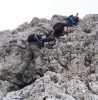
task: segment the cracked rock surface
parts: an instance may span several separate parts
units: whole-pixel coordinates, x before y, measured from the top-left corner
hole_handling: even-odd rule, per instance
[[[66,35],[66,34],[58,39],[56,39],[56,43],[53,47],[53,49],[49,49],[45,47],[41,49],[41,53],[43,58],[42,60],[44,64],[40,67],[42,70],[42,74],[45,75],[41,77],[36,74],[31,74],[33,75],[37,77],[37,79],[33,82],[29,82],[27,79],[27,83],[22,84],[22,83],[18,84],[19,82],[16,78],[16,73],[22,69],[20,66],[23,61],[23,55],[25,54],[26,50],[26,41],[29,35],[33,33],[38,33],[44,35],[50,34],[54,31],[53,30],[52,26],[57,22],[62,22],[64,17],[64,16],[59,15],[55,15],[49,20],[45,19],[33,18],[31,22],[29,23],[25,23],[21,25],[15,29],[11,31],[10,30],[2,31],[0,33],[0,100],[98,100],[98,15],[96,14],[89,14],[91,15],[86,15],[80,22],[77,26],[68,29],[74,30]],[[33,68],[31,65],[30,69],[32,70],[26,70],[28,74],[28,72],[33,73]],[[33,80],[33,76],[29,77]]]

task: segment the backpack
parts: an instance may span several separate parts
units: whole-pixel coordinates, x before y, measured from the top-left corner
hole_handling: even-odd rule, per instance
[[[72,15],[70,15],[68,20],[68,24],[71,26],[75,25],[76,21],[75,22],[75,17]]]
[[[41,35],[35,34],[35,38],[37,43],[38,43],[40,50],[42,48],[44,44],[43,43]]]
[[[32,34],[28,37],[28,41],[27,39],[28,43],[32,43],[37,44],[37,45],[40,49],[42,46],[41,35],[36,34]]]

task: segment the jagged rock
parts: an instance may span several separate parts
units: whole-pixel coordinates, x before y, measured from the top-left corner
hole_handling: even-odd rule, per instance
[[[69,94],[66,94],[65,91],[66,91],[64,87],[63,89],[64,85],[64,82],[62,85],[61,81],[65,81],[61,79],[64,77],[60,78],[62,77],[58,74],[50,72],[47,72],[43,78],[39,79],[33,84],[19,91],[13,92],[7,94],[6,97],[3,98],[3,100],[14,100],[12,99],[17,98],[17,100],[23,99],[30,100],[30,99],[37,100],[45,100],[43,99],[48,100],[74,100],[76,99]],[[38,93],[36,92],[39,91]],[[58,81],[55,81],[56,80]]]
[[[19,89],[20,88],[15,85],[10,83],[11,82],[5,81],[0,80],[0,100],[2,100],[3,96],[5,96],[7,92],[8,92]]]
[[[38,26],[42,31],[43,32],[45,33],[43,35],[51,34],[53,32],[53,28],[51,27],[52,26],[47,23],[39,23]]]
[[[89,88],[91,91],[93,93],[98,95],[98,74],[90,74],[92,75],[88,76],[88,82]]]
[[[72,31],[57,39],[56,38],[56,43],[53,47],[53,49],[49,49],[45,47],[41,49],[42,59],[43,63],[44,61],[44,66],[41,67],[42,71],[43,71],[44,77],[40,78],[37,74],[37,79],[34,83],[32,82],[28,83],[29,86],[25,86],[22,84],[19,90],[9,93],[5,96],[4,96],[3,100],[12,100],[16,98],[19,100],[22,99],[29,100],[33,99],[34,100],[83,100],[98,100],[98,80],[97,76],[98,70],[98,15],[88,15],[82,19],[78,25],[71,28],[68,30],[72,30]],[[26,41],[29,35],[35,33],[45,35],[49,33],[53,32],[53,30],[52,26],[57,22],[62,22],[64,18],[64,16],[54,15],[51,20],[35,18],[31,21],[29,25],[27,24],[29,23],[23,25],[18,32],[18,34],[12,31],[6,30],[8,31],[0,32],[0,79],[3,80],[7,81],[14,84],[15,86],[18,82],[16,78],[15,79],[15,74],[16,72],[22,70],[20,66],[23,61],[23,56],[26,52],[27,43]],[[51,71],[52,72],[47,72],[47,71]],[[17,28],[16,30],[13,31],[17,31]]]
[[[0,42],[3,42],[3,39],[5,39],[6,38],[9,39],[7,40],[9,41],[4,41],[4,42],[5,43],[1,45],[3,45],[1,49],[0,47],[1,60],[0,62],[3,62],[1,63],[2,67],[0,70],[0,79],[9,81],[9,82],[23,87],[23,86],[27,85],[31,83],[31,79],[33,83],[33,80],[34,82],[35,78],[33,79],[33,76],[35,77],[35,73],[36,73],[33,67],[32,66],[25,72],[29,74],[27,74],[29,78],[27,78],[29,79],[24,81],[26,82],[21,82],[17,79],[21,79],[23,76],[22,72],[24,72],[20,70],[24,70],[21,67],[22,62],[23,64],[23,58],[26,52],[26,45],[27,47],[26,41],[28,37],[28,35],[35,33],[43,34],[47,34],[52,32],[53,31],[52,27],[48,24],[44,23],[46,24],[40,24],[42,23],[38,24],[39,29],[40,27],[41,33],[38,29],[37,31],[38,28],[37,27],[34,29],[30,28],[28,30],[24,30],[24,32],[20,32],[19,30],[18,34],[12,34],[14,33],[9,31],[9,33],[6,33],[6,35],[5,33],[6,37],[0,40],[2,41]],[[45,72],[50,69],[47,66],[46,68],[47,63],[47,61],[45,66],[45,64],[42,66],[40,66],[40,70],[41,68],[43,72]],[[30,76],[30,74],[31,72],[32,74],[32,76]],[[17,75],[18,71],[20,74]],[[8,38],[7,37],[7,34],[8,34]],[[30,31],[29,31],[30,29],[32,30]],[[3,34],[2,32],[1,36]],[[36,61],[38,62],[37,59]],[[25,78],[27,77],[26,75]],[[34,72],[34,73],[33,75],[33,72]],[[42,72],[41,74],[43,74]],[[25,25],[24,26],[25,28]],[[44,60],[43,61],[44,63]]]
[[[40,21],[42,23],[48,23],[50,21],[44,18],[41,18]]]
[[[16,33],[21,32],[29,28],[31,28],[31,26],[26,22],[24,23],[19,26],[14,30],[13,29],[12,34],[18,34]]]
[[[36,26],[37,26],[38,22],[39,24],[40,19],[36,17],[34,17],[30,23],[30,25],[31,27]]]
[[[8,93],[3,99],[4,100],[15,100],[13,99],[17,98],[17,100],[23,99],[28,100],[32,100],[30,99],[37,100],[65,100],[90,100],[88,99],[97,100],[98,98],[98,96],[94,94],[90,93],[90,92],[84,83],[77,78],[77,80],[75,77],[72,79],[65,78],[62,74],[50,72],[47,72],[41,79],[35,80],[37,81],[33,84],[18,91]]]
[[[93,94],[94,93],[98,95],[98,81],[96,82],[91,82],[90,81],[89,86],[91,90]]]
[[[65,17],[66,16],[57,15],[53,15],[51,19],[53,25],[54,24],[58,22],[63,22]]]

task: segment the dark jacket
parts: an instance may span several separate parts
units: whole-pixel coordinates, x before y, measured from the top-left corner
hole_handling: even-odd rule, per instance
[[[54,31],[53,35],[55,36],[53,37],[58,37],[63,35],[64,27],[67,26],[65,27],[69,26],[65,23],[60,22],[56,23],[53,27]]]

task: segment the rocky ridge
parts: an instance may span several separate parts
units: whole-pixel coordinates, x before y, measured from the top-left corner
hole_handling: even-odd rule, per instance
[[[31,34],[36,32],[43,35],[43,36],[49,33],[53,32],[53,30],[52,26],[57,22],[62,22],[64,17],[64,16],[59,15],[55,15],[49,20],[43,18],[41,19],[34,17],[30,23],[25,23],[21,25],[15,29],[11,31],[9,30],[0,32],[0,100],[98,100],[98,47],[98,15],[96,14],[89,14],[91,15],[87,15],[80,21],[79,25],[73,27],[68,29],[74,30],[72,32],[68,34],[63,36],[56,40],[56,44],[54,45],[53,49],[47,49],[45,46],[41,51],[43,58],[44,65],[42,68],[44,76],[42,77],[38,77],[38,79],[33,83],[34,82],[24,85],[26,86],[22,86],[22,84],[18,82],[15,76],[16,72],[21,69],[20,66],[22,62],[23,56],[25,52],[26,44],[27,37]]]

